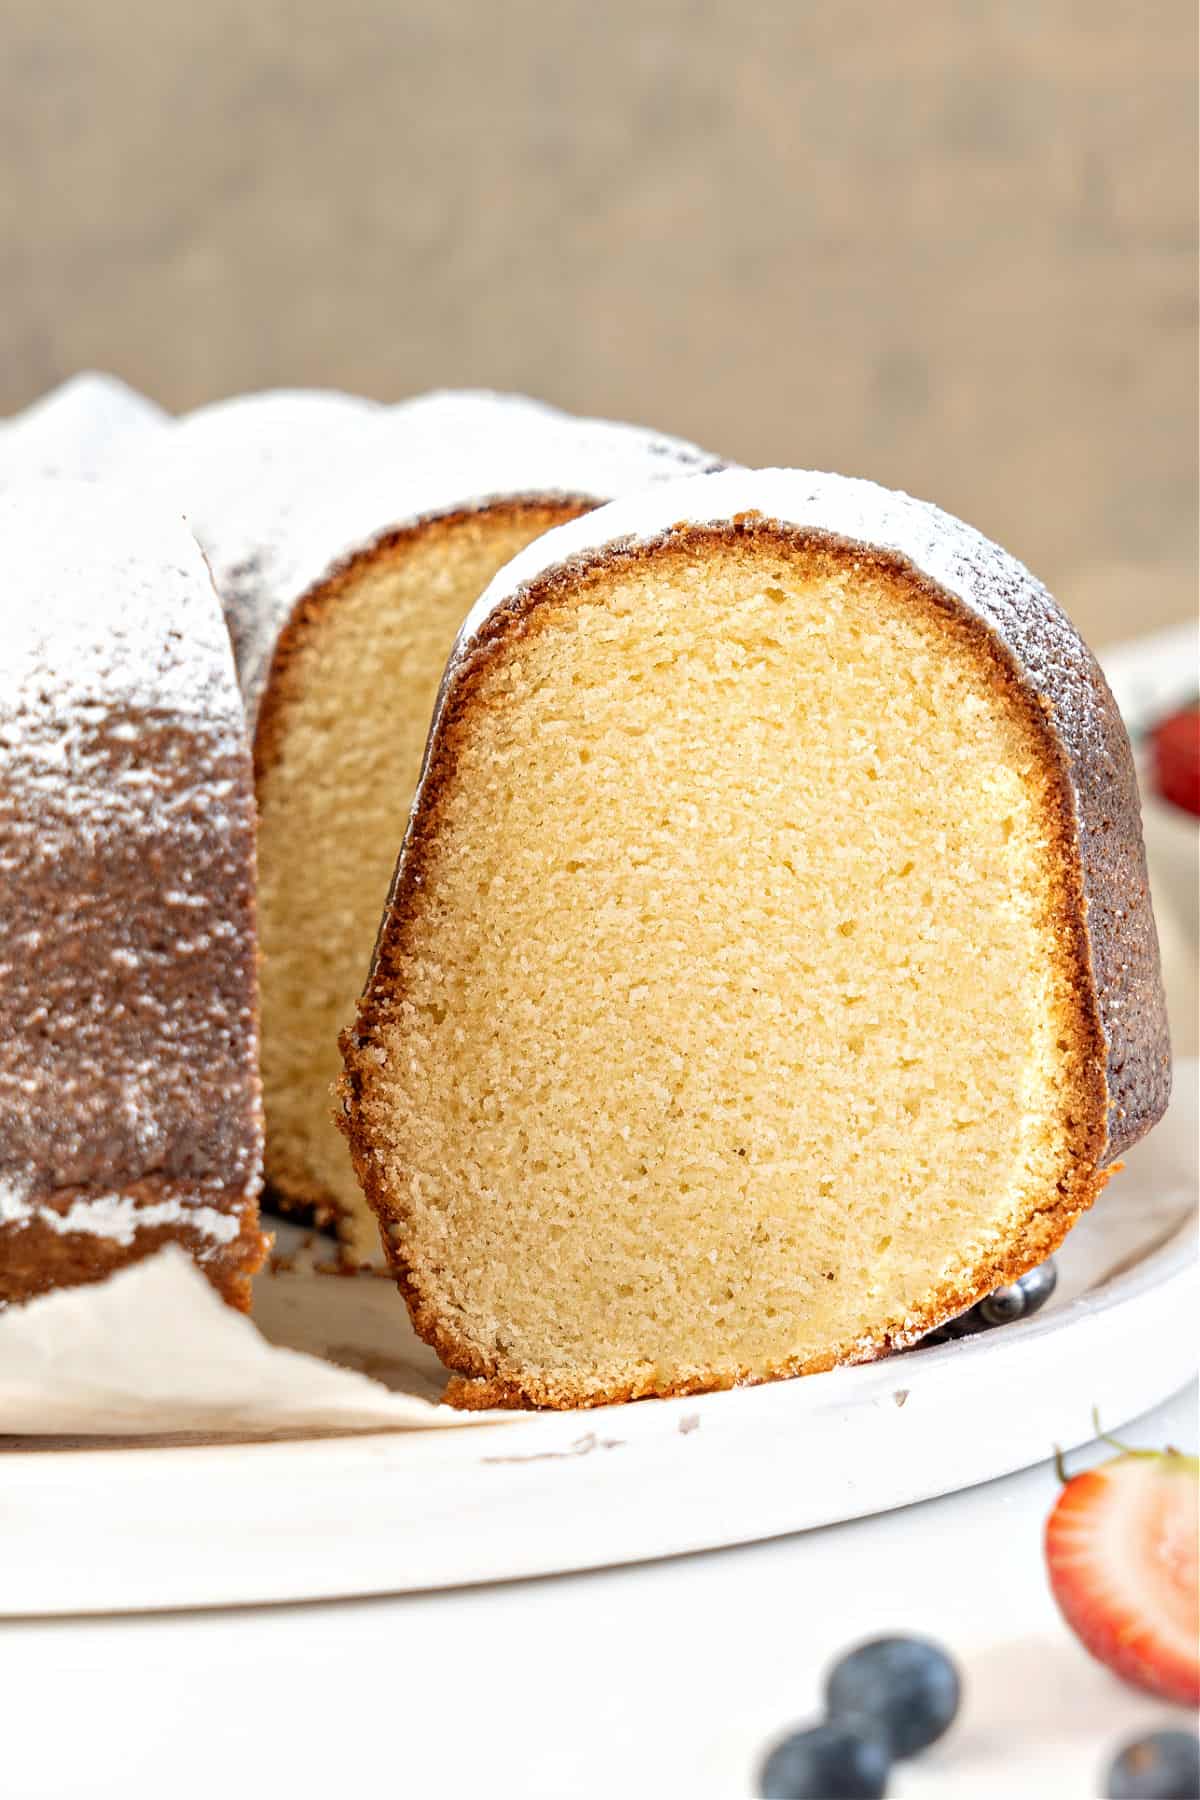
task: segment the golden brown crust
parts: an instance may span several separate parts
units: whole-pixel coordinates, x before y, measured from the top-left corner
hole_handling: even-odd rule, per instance
[[[132,1244],[83,1232],[63,1233],[41,1219],[32,1220],[7,1237],[0,1277],[0,1304],[20,1302],[59,1288],[96,1282],[174,1242],[192,1254],[203,1273],[227,1302],[245,1313],[251,1309],[252,1278],[264,1264],[272,1239],[258,1229],[256,1213],[244,1210],[244,1199],[231,1195],[226,1206],[217,1195],[215,1203],[221,1211],[242,1212],[239,1234],[231,1242],[214,1246],[211,1236],[184,1223],[156,1224],[139,1228]],[[150,1206],[163,1199],[162,1185],[144,1181],[129,1196]],[[55,1210],[66,1212],[70,1196],[57,1202]]]
[[[527,523],[533,536],[580,515],[596,503],[586,499],[552,499],[535,495],[511,495],[482,506],[466,507],[402,526],[385,533],[331,570],[327,577],[300,597],[277,637],[258,708],[253,750],[257,785],[279,756],[286,729],[287,706],[299,675],[295,667],[301,654],[312,645],[343,596],[358,582],[367,569],[402,557],[417,543],[448,539],[464,525],[498,519],[507,523]]]
[[[883,1356],[920,1338],[1049,1256],[1095,1199],[1112,1171],[1103,1164],[1161,1113],[1166,1097],[1156,946],[1146,893],[1137,891],[1137,864],[1145,875],[1135,789],[1129,802],[1128,745],[1109,696],[1084,646],[1074,679],[1100,682],[1106,734],[1101,753],[1112,767],[1103,840],[1119,853],[1104,860],[1081,827],[1077,804],[1079,772],[1088,754],[1064,741],[1052,702],[1032,688],[1012,647],[973,610],[894,553],[746,515],[728,525],[676,527],[664,540],[616,545],[580,564],[553,568],[495,609],[448,678],[410,831],[397,871],[355,1029],[341,1037],[345,1067],[336,1122],[348,1138],[359,1182],[381,1222],[387,1256],[417,1332],[457,1374],[446,1395],[454,1405],[563,1408],[609,1404],[656,1395],[691,1393],[806,1373]],[[1049,778],[1047,828],[1060,874],[1053,929],[1076,1004],[1062,1054],[1071,1091],[1073,1138],[1057,1188],[1027,1213],[1003,1251],[978,1263],[968,1279],[940,1288],[917,1313],[881,1325],[879,1333],[808,1361],[765,1371],[703,1372],[669,1383],[631,1369],[628,1378],[590,1386],[514,1373],[456,1333],[424,1294],[420,1264],[404,1233],[403,1217],[385,1189],[360,1119],[361,1054],[393,1012],[402,985],[409,912],[425,879],[445,795],[454,778],[458,747],[471,729],[484,672],[515,640],[550,627],[557,611],[602,585],[615,568],[653,558],[693,559],[715,549],[748,554],[762,537],[793,548],[813,569],[855,567],[900,590],[975,658],[986,680],[1027,727]],[[1143,1008],[1103,1010],[1113,974],[1087,918],[1123,907],[1138,911]],[[1124,1109],[1120,1130],[1114,1133],[1109,1071],[1131,1065],[1141,1101]]]
[[[1007,672],[1008,684],[1042,712],[1042,742],[1048,742],[1064,784],[1063,813],[1069,819],[1084,900],[1084,917],[1076,922],[1084,944],[1106,1052],[1107,1118],[1103,1161],[1121,1155],[1163,1115],[1172,1087],[1170,1042],[1142,833],[1138,787],[1127,734],[1100,665],[1043,588],[1025,570],[979,538],[983,557],[962,576],[978,603],[971,608],[898,552],[873,549],[824,531],[794,527],[747,512],[725,525],[682,524],[651,542],[618,543],[550,570],[497,607],[476,634],[463,661],[448,671],[443,716],[447,721],[468,674],[490,645],[506,637],[513,615],[533,617],[539,601],[565,596],[619,563],[667,552],[696,553],[717,542],[752,541],[761,534],[800,547],[822,545],[834,556],[905,582],[946,617],[955,617]]]
[[[1055,1207],[1053,1232],[1035,1250],[988,1259],[972,1287],[943,1287],[922,1314],[913,1315],[901,1333],[884,1332],[870,1345],[859,1340],[810,1359],[790,1363],[772,1371],[704,1374],[668,1385],[633,1380],[603,1389],[581,1391],[562,1384],[521,1381],[495,1374],[452,1375],[443,1394],[443,1402],[464,1410],[583,1409],[653,1398],[675,1398],[821,1373],[840,1367],[872,1362],[909,1347],[940,1324],[955,1318],[999,1287],[1013,1281],[1053,1253],[1084,1211],[1088,1210],[1120,1164],[1095,1173],[1088,1196],[1072,1207]],[[434,1343],[441,1359],[451,1367],[461,1367],[461,1362]]]
[[[693,1377],[668,1383],[634,1375],[623,1382],[589,1388],[500,1373],[468,1342],[448,1329],[435,1308],[426,1305],[397,1254],[388,1249],[391,1266],[417,1332],[454,1374],[442,1396],[445,1403],[468,1410],[503,1409],[581,1409],[651,1398],[679,1397],[819,1373],[835,1368],[874,1361],[907,1347],[1054,1254],[1081,1215],[1089,1209],[1120,1164],[1080,1174],[1045,1207],[1030,1214],[1021,1233],[1003,1255],[993,1255],[977,1266],[972,1283],[942,1286],[923,1310],[906,1316],[903,1325],[884,1330],[872,1341],[857,1340],[815,1358],[787,1363],[769,1371],[702,1372]],[[356,1155],[355,1165],[370,1199],[370,1168]]]
[[[513,494],[484,506],[467,507],[391,530],[343,562],[297,602],[277,638],[258,709],[253,749],[255,782],[261,811],[267,804],[266,777],[285,752],[290,704],[303,693],[305,654],[319,650],[322,635],[334,621],[339,603],[367,571],[405,557],[417,542],[447,542],[466,525],[486,531],[491,523],[527,526],[532,537],[581,514],[595,503],[589,500]],[[266,1200],[281,1211],[322,1227],[343,1218],[345,1209],[323,1184],[269,1133],[265,1153]]]

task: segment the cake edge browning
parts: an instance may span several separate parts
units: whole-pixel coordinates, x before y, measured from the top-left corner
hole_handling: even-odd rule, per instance
[[[381,1224],[385,1251],[417,1332],[454,1372],[446,1399],[461,1407],[588,1407],[659,1395],[696,1393],[869,1361],[909,1345],[1051,1254],[1104,1187],[1120,1154],[1160,1117],[1169,1095],[1169,1047],[1131,751],[1114,701],[1090,652],[1032,576],[1025,617],[1035,661],[1045,662],[1037,630],[1049,608],[1048,634],[1060,650],[1065,626],[1075,655],[1050,661],[1055,679],[1039,692],[1029,677],[1018,642],[902,552],[748,511],[723,521],[679,524],[646,539],[618,539],[550,567],[499,600],[461,645],[447,672],[416,800],[354,1029],[341,1037],[345,1069],[336,1121],[348,1139],[360,1183]],[[455,734],[468,727],[478,681],[493,656],[615,568],[637,560],[751,546],[763,533],[808,555],[819,552],[902,585],[975,657],[985,679],[1023,715],[1043,751],[1053,795],[1049,825],[1063,879],[1056,924],[1077,1006],[1072,1054],[1078,1093],[1074,1163],[1045,1205],[1031,1209],[1007,1251],[976,1266],[970,1282],[939,1290],[924,1309],[873,1339],[844,1344],[814,1359],[766,1371],[698,1371],[665,1384],[641,1375],[591,1388],[527,1373],[513,1374],[448,1328],[422,1291],[419,1265],[408,1257],[400,1218],[390,1203],[359,1122],[358,1105],[372,1033],[387,1018],[398,972],[398,936],[409,899],[421,885],[442,789],[453,779]],[[1108,931],[1088,929],[1097,914]]]
[[[519,508],[547,509],[550,522],[593,510],[618,495],[725,468],[725,460],[686,440],[640,425],[575,415],[528,396],[477,389],[438,389],[388,406],[320,390],[285,391],[215,403],[179,422],[186,437],[184,470],[200,444],[201,491],[210,497],[194,527],[211,565],[233,642],[245,711],[256,746],[256,779],[275,757],[286,725],[277,704],[278,680],[297,659],[305,616],[319,628],[320,598],[341,591],[365,563],[429,528]],[[353,1217],[316,1172],[276,1156],[268,1133],[265,1196],[283,1210],[324,1226]],[[275,470],[267,489],[274,516],[229,506],[228,462],[244,471],[246,449],[259,476],[265,460]],[[314,421],[314,407],[334,431],[315,458],[301,426]],[[216,499],[208,485],[215,452],[220,470]],[[281,467],[288,471],[286,500],[275,479]]]
[[[120,1197],[134,1201],[127,1237],[98,1236],[84,1229],[64,1231],[42,1216],[24,1225],[13,1243],[7,1246],[0,1282],[0,1305],[25,1302],[54,1291],[97,1282],[172,1243],[187,1251],[222,1298],[240,1312],[250,1312],[253,1278],[264,1265],[272,1238],[259,1228],[257,1209],[247,1209],[244,1195],[219,1192],[206,1196],[206,1202],[238,1227],[231,1240],[214,1249],[211,1237],[181,1214],[179,1222],[138,1224],[136,1215],[141,1205],[150,1213],[171,1197],[165,1185],[149,1181],[130,1185]],[[43,1210],[64,1216],[70,1207],[57,1195]],[[87,1204],[88,1194],[81,1190],[75,1198]]]

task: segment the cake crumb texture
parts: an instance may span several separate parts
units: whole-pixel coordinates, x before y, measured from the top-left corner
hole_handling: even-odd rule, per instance
[[[1109,1050],[1090,940],[1071,759],[1009,645],[972,610],[894,553],[744,516],[554,560],[554,539],[528,552],[471,619],[450,674],[412,827],[355,1031],[346,1035],[341,1121],[417,1327],[456,1372],[455,1404],[565,1406],[716,1388],[866,1359],[907,1344],[1051,1252],[1103,1185],[1117,1141],[1109,1116]],[[1142,970],[1144,1018],[1130,1020],[1129,1060],[1156,1064],[1142,1114],[1165,1104],[1164,1043],[1150,977]],[[595,514],[555,535],[567,547],[606,524]]]
[[[569,503],[515,502],[483,512],[467,512],[399,531],[349,563],[299,607],[282,638],[260,714],[255,753],[260,812],[259,910],[262,951],[263,1074],[267,1136],[267,1176],[273,1190],[294,1203],[333,1208],[349,1260],[380,1260],[378,1224],[362,1198],[344,1142],[330,1122],[331,1095],[340,1069],[338,1039],[364,982],[417,779],[433,707],[449,647],[468,608],[499,568],[526,542],[579,510]]]
[[[226,607],[255,746],[261,826],[259,862],[264,954],[263,1068],[267,1119],[266,1173],[273,1198],[319,1223],[335,1221],[349,1263],[383,1261],[378,1230],[329,1115],[339,1032],[353,1017],[407,818],[446,657],[465,616],[500,568],[528,541],[618,493],[722,465],[697,446],[620,422],[577,418],[519,395],[449,389],[382,408],[331,393],[266,394],[205,409],[180,424],[168,482],[186,501]]]

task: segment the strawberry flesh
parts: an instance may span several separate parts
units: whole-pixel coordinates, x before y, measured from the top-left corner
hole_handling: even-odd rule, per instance
[[[1197,1569],[1200,1515],[1197,1459],[1173,1453],[1129,1452],[1068,1481],[1046,1525],[1045,1550],[1052,1592],[1066,1620],[1085,1647],[1118,1676],[1135,1687],[1177,1704],[1200,1706],[1200,1598]]]

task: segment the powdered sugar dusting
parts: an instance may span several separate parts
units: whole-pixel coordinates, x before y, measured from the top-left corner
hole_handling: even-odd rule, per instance
[[[977,531],[931,504],[865,480],[809,471],[732,469],[692,479],[671,482],[619,500],[543,535],[502,569],[466,617],[450,665],[464,656],[491,613],[551,568],[624,543],[649,543],[680,525],[732,524],[741,515],[754,514],[796,528],[819,531],[867,548],[891,551],[969,607],[1013,654],[1021,677],[1056,704],[1079,710],[1079,729],[1089,729],[1096,702],[1095,683],[1063,680],[1083,659],[1102,687],[1103,677],[1069,620],[1027,568]]]
[[[7,602],[0,644],[0,1072],[0,1176],[8,1180],[8,1221],[21,1194],[24,1224],[34,1217],[58,1233],[109,1237],[122,1244],[148,1223],[188,1223],[218,1243],[233,1242],[257,1186],[260,1156],[253,931],[253,803],[249,760],[227,634],[202,554],[180,519],[156,513],[140,494],[109,482],[44,481],[19,484],[0,496],[0,554]]]
[[[865,548],[891,551],[969,607],[1011,652],[1020,676],[1040,693],[1077,711],[1076,729],[1094,730],[1095,684],[1062,678],[1084,659],[1102,686],[1096,664],[1067,618],[1032,574],[1019,562],[965,523],[930,504],[865,480],[812,471],[731,469],[644,489],[550,531],[520,552],[494,579],[466,618],[450,659],[450,671],[465,657],[489,616],[553,567],[587,562],[591,556],[625,544],[654,542],[687,525],[729,525],[744,515],[756,515],[791,527],[822,532]]]
[[[390,407],[329,393],[275,393],[227,402],[181,420],[171,431],[155,479],[178,500],[206,551],[227,614],[248,709],[256,710],[277,638],[299,599],[347,559],[391,531],[446,513],[482,508],[503,497],[564,497],[596,502],[667,477],[720,465],[693,445],[632,426],[573,417],[525,397],[477,391],[434,392]]]
[[[163,737],[184,730],[214,743],[242,728],[227,639],[194,541],[180,520],[148,514],[138,495],[106,484],[47,482],[18,485],[0,497],[0,547],[10,601],[0,642],[0,744],[10,782],[45,807],[40,821],[43,857],[54,831],[114,831],[156,802],[181,830],[195,807],[195,790],[180,791],[180,758],[126,758],[114,769],[113,745],[138,746],[150,726]],[[214,774],[203,786],[205,806],[220,810],[231,792],[229,777]],[[120,695],[122,711],[114,715],[112,697]]]
[[[496,607],[550,567],[626,539],[636,543],[655,540],[676,525],[730,523],[741,514],[757,514],[798,528],[822,531],[871,548],[892,550],[983,615],[1013,621],[1035,591],[1057,620],[1056,637],[1064,654],[1080,644],[1075,630],[1027,568],[972,528],[933,505],[865,480],[827,473],[781,469],[730,469],[700,478],[676,481],[614,501],[611,505],[555,529],[522,551],[499,573],[464,622],[459,644],[466,644]]]
[[[157,405],[112,376],[86,372],[71,379],[20,414],[0,422],[0,486],[42,475],[95,477],[117,460],[147,445],[163,431],[169,416]]]
[[[160,443],[139,447],[120,467],[121,474],[164,507],[184,516],[205,551],[225,612],[239,670],[248,654],[246,638],[255,628],[265,597],[274,590],[274,567],[297,524],[329,481],[335,480],[351,445],[361,443],[365,425],[384,410],[367,399],[325,390],[281,390],[236,397],[201,408],[173,422]]]
[[[7,602],[4,634],[0,641],[0,679],[7,694],[35,679],[38,671],[52,679],[59,702],[97,715],[105,708],[106,693],[119,692],[130,707],[152,706],[191,718],[236,719],[236,700],[228,689],[228,647],[197,545],[182,521],[148,508],[140,495],[123,484],[32,480],[0,495],[0,551],[3,555]],[[134,728],[126,722],[118,727],[128,736]]]
[[[252,710],[261,696],[278,634],[300,598],[317,588],[342,562],[393,531],[458,511],[478,510],[512,497],[578,500],[595,504],[683,473],[720,467],[719,461],[693,445],[624,423],[574,417],[518,396],[454,392],[421,397],[392,409],[374,422],[360,458],[297,525],[277,558],[272,591],[261,595],[253,645],[242,664],[243,687]]]
[[[129,1194],[106,1193],[76,1197],[63,1212],[46,1203],[30,1200],[27,1193],[11,1183],[0,1183],[0,1226],[18,1227],[36,1222],[45,1225],[59,1235],[79,1234],[111,1240],[126,1248],[133,1246],[138,1232],[168,1226],[186,1228],[210,1238],[215,1244],[228,1244],[237,1238],[242,1223],[237,1215],[204,1203],[202,1196],[177,1196],[142,1204]]]

